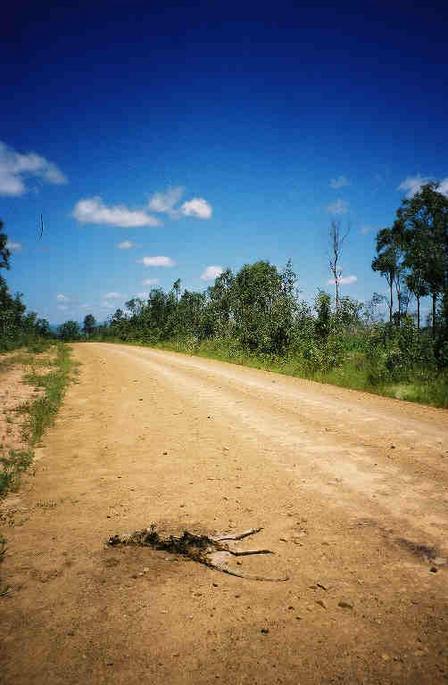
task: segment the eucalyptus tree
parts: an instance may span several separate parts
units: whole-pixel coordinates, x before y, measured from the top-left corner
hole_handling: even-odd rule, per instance
[[[245,264],[236,275],[232,285],[231,299],[236,335],[243,347],[255,351],[278,354],[283,352],[287,347],[291,339],[295,305],[295,299],[292,293],[288,291],[285,280],[275,266],[266,261],[259,261],[252,264]]]
[[[336,313],[339,309],[340,297],[340,286],[342,274],[342,270],[340,263],[343,245],[349,233],[349,227],[344,231],[341,230],[341,226],[339,221],[333,220],[331,223],[329,235],[330,243],[329,264],[329,268],[332,275],[335,288],[335,305]]]
[[[88,337],[89,337],[95,332],[97,324],[95,317],[91,314],[87,314],[84,318],[83,325],[83,332],[87,338]]]
[[[59,337],[64,341],[74,341],[78,340],[81,336],[81,330],[79,325],[76,321],[72,320],[68,320],[59,326],[58,333]]]
[[[376,255],[372,262],[372,269],[380,273],[385,278],[389,288],[389,299],[388,303],[389,313],[389,323],[392,324],[394,303],[393,293],[394,287],[399,279],[400,275],[400,265],[399,248],[394,231],[390,228],[383,228],[378,233],[376,237]]]
[[[3,230],[4,224],[0,219],[0,268],[9,269],[9,261],[11,254],[8,248],[8,239],[6,234]]]
[[[415,278],[420,292],[424,294],[429,293],[432,299],[432,317],[433,333],[435,334],[437,315],[437,305],[441,297],[444,311],[444,329],[448,331],[448,308],[447,304],[448,296],[448,197],[440,191],[440,183],[432,182],[422,186],[419,191],[411,197],[403,200],[401,206],[397,212],[397,224],[403,237],[406,264]]]
[[[421,299],[425,297],[429,294],[429,288],[421,272],[418,268],[417,268],[409,272],[406,277],[406,283],[409,290],[416,299],[417,309],[417,327],[420,331],[421,323]]]
[[[233,320],[233,303],[232,303],[234,292],[233,290],[234,276],[230,268],[227,268],[216,278],[213,284],[208,288],[207,293],[208,306],[206,313],[207,320],[210,333],[216,334],[219,338],[230,334]]]

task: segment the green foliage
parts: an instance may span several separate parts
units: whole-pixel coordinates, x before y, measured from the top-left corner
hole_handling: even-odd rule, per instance
[[[417,376],[427,376],[436,372],[436,362],[432,342],[427,333],[421,336],[410,317],[402,321],[401,327],[378,325],[372,328],[368,333],[366,349],[366,366],[370,383],[375,386],[390,382],[407,381]]]
[[[32,312],[27,312],[21,296],[18,292],[13,296],[10,292],[5,279],[0,275],[0,352],[14,349],[32,343],[40,338],[50,337],[49,323],[44,319],[38,319],[36,314]],[[0,268],[10,269],[10,253],[7,247],[7,237],[3,230],[3,222],[0,221]]]
[[[34,371],[27,378],[29,383],[44,390],[43,395],[29,405],[25,406],[25,410],[28,414],[26,424],[26,434],[30,444],[34,446],[38,442],[46,428],[51,425],[64,396],[65,390],[69,380],[72,364],[68,347],[63,344],[59,343],[56,349],[56,356],[53,369],[48,373],[42,375]]]
[[[81,330],[79,325],[76,321],[68,320],[59,326],[58,332],[58,336],[61,340],[66,342],[79,340],[81,337]]]
[[[9,269],[9,260],[11,254],[7,246],[8,242],[7,236],[3,230],[4,224],[0,219],[0,268]]]
[[[69,349],[65,345],[58,343],[56,349],[51,371],[45,374],[37,373],[42,364],[48,366],[48,359],[41,363],[34,353],[28,353],[17,360],[31,365],[32,370],[27,377],[27,381],[36,387],[43,389],[43,394],[35,400],[22,407],[22,411],[26,416],[24,434],[29,448],[24,450],[10,450],[6,453],[0,453],[0,496],[10,489],[16,487],[21,474],[31,464],[33,457],[32,447],[36,445],[42,436],[46,428],[52,424],[63,397],[71,375],[72,365]]]
[[[275,267],[268,262],[261,261],[254,264],[243,266],[236,276],[232,284],[231,297],[231,311],[234,324],[234,334],[243,347],[251,351],[258,351],[266,353],[279,354],[285,351],[291,341],[291,337],[295,306],[295,301],[291,289],[290,280],[295,278],[290,274],[282,276]]]
[[[417,307],[416,316],[418,330],[421,326],[421,300],[430,295],[432,303],[431,327],[435,345],[432,349],[435,353],[440,367],[444,368],[447,362],[445,344],[448,340],[448,197],[439,190],[439,183],[433,182],[424,185],[412,197],[403,199],[392,227],[383,229],[378,232],[376,240],[376,256],[372,263],[372,268],[385,276],[389,287],[389,323],[400,327],[402,319],[406,317],[411,298],[415,298]]]
[[[296,287],[297,278],[290,261],[282,271],[268,262],[262,261],[242,267],[235,275],[229,268],[220,275],[204,294],[183,290],[178,280],[168,293],[157,287],[149,292],[147,300],[134,299],[127,302],[125,310],[117,310],[106,326],[96,328],[95,339],[135,342],[246,364],[361,389],[368,389],[388,394],[396,384],[415,384],[415,397],[420,397],[429,383],[436,388],[438,373],[436,356],[448,358],[448,345],[437,352],[437,340],[433,340],[428,330],[419,330],[411,317],[401,312],[397,325],[381,322],[375,312],[383,297],[376,295],[368,307],[350,297],[339,297],[337,310],[328,292],[318,291],[313,311],[305,302],[299,300]],[[397,278],[403,259],[393,272],[393,278]],[[378,243],[383,247],[385,233]],[[436,396],[444,398],[443,389]]]
[[[17,486],[21,473],[27,469],[31,463],[33,458],[33,454],[31,450],[9,450],[6,455],[0,455],[0,497],[8,490],[12,490]]]
[[[90,337],[95,331],[97,325],[95,317],[91,314],[87,314],[84,318],[83,325],[83,332],[86,337]]]
[[[317,317],[315,324],[315,331],[317,339],[324,343],[328,340],[332,330],[332,321],[333,319],[331,311],[331,299],[327,292],[319,291],[316,297],[315,306]]]
[[[193,339],[199,340],[233,337],[245,349],[271,354],[283,353],[291,343],[294,332],[297,303],[294,291],[296,277],[289,262],[283,273],[267,262],[246,265],[235,275],[228,269],[220,275],[206,293],[199,293],[181,289],[180,281],[176,281],[168,293],[157,287],[149,292],[147,300],[133,299],[126,303],[126,311],[118,309],[112,317],[108,326],[98,331],[98,337],[105,340],[108,336],[127,341],[132,340],[153,343],[175,339],[182,340]]]

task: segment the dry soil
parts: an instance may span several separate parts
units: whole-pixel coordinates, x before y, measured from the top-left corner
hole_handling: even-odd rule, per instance
[[[10,592],[1,599],[2,681],[9,684],[48,683],[254,684],[287,683],[443,683],[448,679],[448,487],[448,412],[217,362],[138,347],[96,343],[75,345],[75,358],[81,362],[77,383],[71,386],[55,426],[47,433],[33,474],[2,505],[9,547],[1,571]],[[109,548],[104,543],[110,535],[146,527],[154,521],[166,532],[227,532],[262,526],[259,536],[239,544],[272,548],[274,556],[241,558],[236,570],[266,575],[288,574],[289,581],[274,583],[238,579],[164,552],[132,547]]]

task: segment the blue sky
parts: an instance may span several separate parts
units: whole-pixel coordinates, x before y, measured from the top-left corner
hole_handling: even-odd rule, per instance
[[[282,266],[290,256],[298,272],[303,296],[311,300],[318,287],[328,287],[327,236],[332,216],[351,226],[343,257],[345,293],[364,300],[385,286],[370,269],[376,229],[390,224],[403,194],[415,191],[421,178],[447,179],[446,3],[326,2],[82,2],[65,6],[54,3],[10,3],[0,33],[1,122],[0,128],[0,214],[14,249],[11,271],[6,275],[11,288],[22,292],[29,307],[54,323],[93,312],[101,321],[128,298],[148,290],[153,280],[168,288],[178,276],[186,288],[206,288],[214,267],[237,267],[264,258]],[[42,211],[46,227],[39,240],[39,218]]]

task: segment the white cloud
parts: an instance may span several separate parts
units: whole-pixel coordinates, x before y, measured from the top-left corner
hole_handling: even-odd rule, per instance
[[[339,189],[350,185],[350,184],[349,180],[344,176],[342,175],[330,180],[330,187],[334,189]]]
[[[150,287],[159,284],[159,279],[157,278],[148,278],[150,279],[145,279],[141,282],[143,286],[148,286]]]
[[[66,311],[68,310],[68,306],[63,304],[58,304],[57,307],[58,310],[62,311]]]
[[[53,163],[49,161],[44,157],[32,152],[23,154],[18,152],[4,143],[0,141],[0,195],[11,196],[20,196],[27,192],[26,181],[30,178],[37,178],[44,182],[57,185],[67,183],[67,179],[59,168]]]
[[[165,191],[154,194],[150,199],[148,206],[150,210],[159,213],[164,213],[168,215],[173,219],[177,219],[183,217],[192,217],[202,219],[210,219],[212,215],[212,206],[203,198],[196,197],[186,201],[179,207],[175,207],[180,201],[184,193],[184,188],[180,186],[176,186]]]
[[[441,180],[439,185],[438,192],[448,197],[448,177],[445,178]]]
[[[363,225],[360,229],[360,233],[363,235],[367,235],[375,231],[376,229],[371,226],[367,225]]]
[[[8,240],[6,243],[6,248],[11,252],[18,252],[22,250],[22,245],[20,242],[16,242]]]
[[[181,213],[185,216],[189,216],[197,218],[206,220],[211,218],[212,214],[212,207],[205,199],[201,198],[194,198],[190,200],[183,203],[180,209]]]
[[[223,273],[223,267],[216,265],[207,266],[201,275],[200,278],[205,281],[210,281],[214,280]]]
[[[174,218],[178,215],[178,210],[175,209],[175,205],[179,202],[185,190],[180,186],[170,188],[164,192],[155,193],[150,199],[148,206],[150,210],[159,213],[165,213]]]
[[[151,267],[149,266],[158,267],[171,267],[175,266],[175,262],[170,257],[164,256],[146,256],[136,262],[141,263],[146,267]]]
[[[123,298],[124,297],[121,293],[112,291],[113,292],[109,292],[103,295],[103,299],[106,300],[118,300]]]
[[[136,298],[137,297],[141,299],[146,299],[148,294],[148,293],[143,291],[136,294]]]
[[[344,214],[348,212],[349,206],[347,202],[339,198],[335,202],[328,205],[326,209],[330,213],[336,215]]]
[[[67,296],[61,293],[56,295],[56,300],[59,302],[68,302],[71,300]]]
[[[427,177],[423,177],[419,175],[414,176],[409,176],[401,182],[397,189],[400,190],[405,191],[406,197],[410,198],[420,191],[421,187],[427,183],[430,183],[432,179]],[[438,192],[448,197],[448,177],[444,177],[446,178],[440,180],[439,185]]]
[[[357,276],[353,275],[350,275],[346,276],[341,276],[338,280],[339,284],[342,285],[350,285],[356,283],[358,280]],[[326,282],[330,285],[334,285],[335,283],[335,279],[330,279]]]
[[[430,179],[417,175],[415,176],[409,176],[401,182],[397,189],[398,190],[405,191],[407,197],[409,198],[418,193],[420,189],[424,184],[429,182]]]
[[[129,240],[125,240],[117,244],[117,248],[121,250],[125,250],[132,249],[134,246],[135,248],[135,243]]]
[[[124,205],[106,206],[100,196],[96,196],[78,201],[73,210],[73,216],[81,223],[103,224],[120,227],[133,227],[156,226],[160,225],[160,221],[142,210],[132,210]]]

